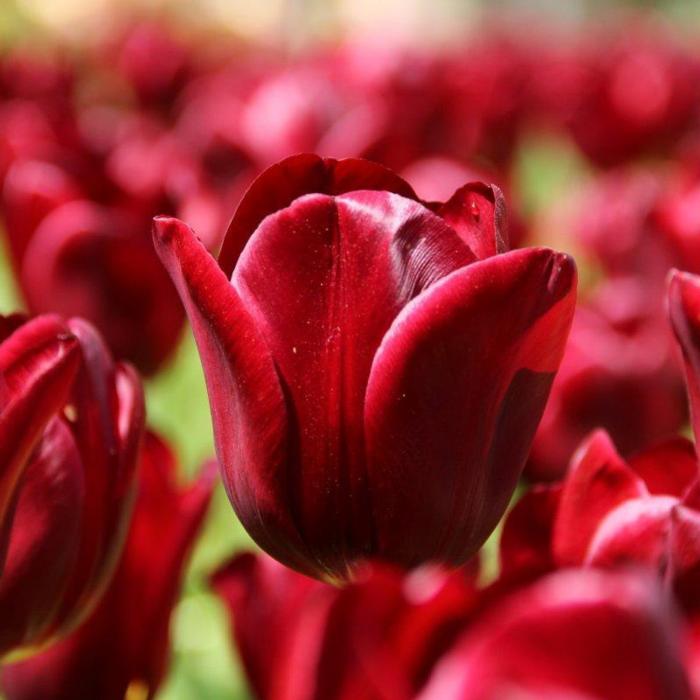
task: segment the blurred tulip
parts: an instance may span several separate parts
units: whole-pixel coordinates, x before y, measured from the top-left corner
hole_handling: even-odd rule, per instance
[[[133,516],[122,555],[112,581],[89,618],[69,636],[53,645],[47,650],[19,663],[7,665],[2,672],[2,688],[8,700],[73,700],[77,698],[108,700],[154,697],[167,669],[169,652],[169,624],[172,609],[176,601],[187,558],[200,528],[210,499],[215,467],[213,463],[206,465],[196,483],[184,489],[178,486],[174,457],[167,446],[153,434],[146,434],[139,469],[137,495]]]
[[[360,560],[377,556],[409,567],[431,559],[460,565],[476,552],[503,514],[515,486],[561,356],[573,310],[576,271],[570,258],[547,249],[526,249],[505,254],[504,205],[498,191],[479,184],[467,185],[433,213],[414,200],[386,190],[411,191],[399,177],[370,162],[322,160],[313,156],[297,156],[272,167],[252,185],[234,217],[221,251],[220,268],[186,225],[174,219],[156,219],[155,244],[179,291],[190,317],[208,384],[216,443],[227,491],[245,527],[264,549],[295,569],[321,577],[347,578]]]
[[[667,600],[651,580],[626,575],[573,570],[554,574],[505,600],[477,624],[465,632],[462,640],[441,660],[426,687],[418,696],[422,700],[492,700],[506,698],[536,700],[568,700],[588,698],[599,700],[689,700],[688,682],[681,661],[680,633]]]
[[[424,567],[405,576],[394,569],[378,566],[365,570],[356,582],[340,590],[293,572],[264,555],[241,554],[217,571],[211,583],[230,609],[234,636],[255,697],[261,700],[337,700],[344,698],[408,700],[425,681],[433,665],[472,614],[476,598],[470,571],[446,572],[436,567]]]
[[[153,373],[169,357],[179,338],[184,315],[172,285],[154,253],[145,223],[158,208],[146,203],[145,216],[132,198],[133,212],[124,206],[108,207],[84,200],[84,189],[81,183],[62,168],[49,162],[27,160],[16,162],[8,171],[3,194],[3,211],[10,248],[19,283],[32,313],[56,312],[66,316],[81,316],[98,327],[115,356],[133,361],[144,373]]]
[[[629,22],[606,28],[592,28],[580,34],[583,39],[554,47],[542,70],[537,73],[538,91],[548,111],[568,129],[578,146],[591,161],[605,167],[621,164],[635,158],[659,153],[673,145],[693,126],[698,114],[700,61],[678,41],[634,22]]]
[[[64,324],[53,317],[40,317],[20,326],[2,343],[2,383],[10,389],[10,401],[3,415],[2,431],[11,430],[2,441],[3,450],[9,450],[8,478],[20,476],[9,527],[6,559],[0,580],[0,654],[23,653],[65,634],[87,614],[109,581],[122,545],[124,533],[131,514],[134,475],[144,421],[144,408],[140,382],[131,367],[115,364],[96,331],[84,321],[73,318]],[[56,331],[60,344],[73,343],[79,365],[72,385],[66,387],[68,366],[56,348]],[[32,453],[27,423],[35,419],[34,431],[44,431]],[[43,367],[46,374],[40,396],[31,393],[40,387],[34,375]],[[48,331],[51,335],[38,348],[35,341]],[[17,460],[26,462],[18,469]]]
[[[663,297],[659,291],[659,301],[641,278],[612,278],[601,286],[591,300],[577,308],[565,353],[529,457],[526,473],[530,479],[549,481],[563,476],[573,452],[589,433],[599,427],[607,430],[623,455],[629,455],[678,433],[687,420],[687,405],[682,377],[675,357],[672,338],[667,322],[656,308]]]

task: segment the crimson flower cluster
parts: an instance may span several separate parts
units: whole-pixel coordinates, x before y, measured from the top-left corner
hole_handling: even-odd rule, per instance
[[[0,316],[0,693],[9,700],[154,700],[169,677],[171,617],[181,595],[219,596],[252,697],[262,700],[694,700],[700,689],[700,54],[640,18],[577,35],[511,32],[501,23],[441,54],[356,40],[291,58],[208,36],[201,44],[153,21],[120,27],[76,56],[57,49],[40,57],[19,48],[0,56],[0,210],[10,270],[27,313]],[[206,460],[190,483],[183,483],[177,450],[194,428],[183,423],[171,445],[146,410],[158,393],[151,379],[168,365],[188,320],[208,393],[216,460]],[[579,180],[534,207],[530,142],[541,129],[586,162]],[[200,536],[214,537],[204,525],[219,475],[227,499],[215,500],[215,529],[236,517],[259,550],[189,558]]]

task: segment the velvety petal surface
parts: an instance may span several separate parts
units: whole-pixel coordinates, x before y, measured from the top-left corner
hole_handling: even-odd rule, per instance
[[[290,516],[286,487],[286,464],[289,448],[289,420],[285,399],[271,354],[260,332],[237,292],[221,271],[216,262],[186,225],[175,219],[160,217],[154,221],[154,243],[180,294],[189,317],[202,361],[210,402],[216,447],[223,478],[229,496],[243,524],[259,545],[285,563],[303,571],[310,568],[296,525]]]
[[[298,433],[289,453],[288,483],[298,527],[320,565],[336,571],[362,552],[370,556],[375,546],[364,445],[363,414],[367,382],[373,357],[387,329],[404,305],[443,276],[475,260],[470,250],[443,221],[418,203],[390,193],[367,190],[336,197],[309,195],[296,200],[292,206],[267,218],[251,238],[233,273],[232,283],[264,337],[285,388],[289,414]]]
[[[505,199],[498,187],[477,182],[473,182],[461,187],[443,204],[436,209],[437,213],[457,232],[480,260],[507,251],[509,247]]]
[[[463,561],[481,545],[505,511],[525,460],[553,378],[560,362],[572,316],[575,297],[575,268],[570,258],[546,249],[527,249],[489,258],[452,273],[413,300],[395,319],[373,361],[365,404],[365,426],[379,553],[409,566],[426,557],[436,556],[456,563]]]
[[[219,263],[227,277],[231,275],[235,265],[249,238],[266,216],[289,206],[297,198],[307,194],[317,193],[331,195],[338,195],[358,190],[378,190],[396,193],[411,199],[418,199],[408,183],[390,170],[375,162],[353,158],[342,159],[322,158],[313,154],[306,153],[289,157],[265,170],[252,184],[241,201],[230,224],[219,255]]]

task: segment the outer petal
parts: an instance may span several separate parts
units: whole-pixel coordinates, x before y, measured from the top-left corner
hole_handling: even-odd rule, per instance
[[[416,298],[394,321],[374,359],[366,397],[365,420],[371,490],[375,501],[380,554],[407,565],[434,556],[461,563],[481,545],[503,514],[514,489],[561,357],[572,316],[575,297],[575,268],[570,258],[545,249],[529,249],[498,256],[456,271]]]
[[[0,627],[0,659],[3,655],[52,636],[51,624],[77,557],[82,523],[81,511],[84,495],[84,468],[73,436],[65,420],[57,417],[52,420],[45,432],[38,449],[30,461],[21,485],[15,516],[13,520],[5,569],[0,577],[0,618],[4,621]]]
[[[669,314],[672,326],[684,357],[686,377],[693,429],[696,441],[700,440],[700,276],[673,270],[669,273],[667,298]]]
[[[472,182],[458,189],[447,202],[437,209],[437,213],[457,232],[480,260],[507,251],[509,247],[505,199],[500,189],[494,185],[489,186],[479,182]]]
[[[109,351],[97,331],[88,323],[79,319],[70,319],[69,326],[80,342],[83,360],[72,397],[75,411],[71,425],[83,464],[85,479],[85,497],[82,504],[83,524],[78,557],[56,621],[59,626],[77,624],[76,613],[84,615],[93,604],[112,574],[122,546],[131,514],[138,454],[145,418],[144,400],[140,380],[132,370],[115,366]]]
[[[650,580],[585,570],[556,573],[510,598],[464,636],[463,642],[440,663],[419,700],[492,700],[509,697],[527,697],[550,700],[566,698],[598,698],[608,700],[689,700],[689,690],[680,659],[679,637],[674,618],[661,591]]]
[[[320,563],[331,571],[341,570],[361,553],[371,554],[374,546],[363,436],[363,411],[367,381],[375,352],[397,313],[410,299],[444,275],[474,260],[472,253],[443,221],[418,203],[387,192],[363,191],[336,197],[310,195],[296,200],[292,206],[267,218],[251,238],[233,273],[232,284],[264,335],[287,392],[289,411],[298,427],[298,443],[290,453],[290,483],[292,503],[303,536]]]
[[[298,154],[283,160],[267,169],[253,182],[240,203],[228,229],[219,257],[219,263],[227,277],[231,275],[237,260],[250,237],[265,217],[290,205],[295,199],[306,194],[318,193],[336,195],[358,190],[378,190],[396,193],[411,199],[417,199],[414,191],[407,182],[387,168],[374,162],[352,158],[338,160],[330,158],[322,158],[313,154]]]
[[[72,700],[76,698],[98,698],[102,700],[123,700],[141,692],[152,698],[164,676],[167,660],[170,615],[177,596],[185,562],[206,512],[216,471],[213,463],[207,466],[195,484],[183,490],[176,486],[176,465],[167,446],[152,434],[145,441],[139,477],[138,497],[126,544],[116,573],[98,606],[86,622],[68,637],[28,660],[5,667],[2,676],[3,688],[9,700]]]
[[[224,483],[236,511],[251,536],[266,550],[285,563],[301,570],[309,570],[305,552],[287,503],[288,416],[285,401],[270,352],[238,294],[225,277],[214,260],[186,225],[175,219],[160,217],[154,220],[154,239],[157,251],[174,281],[190,319],[202,362],[210,401],[215,440]]]
[[[307,618],[306,624],[314,626],[322,621],[317,617],[309,615],[308,611],[316,606],[314,599],[329,600],[337,595],[337,591],[315,580],[291,571],[267,556],[245,553],[237,556],[213,575],[211,581],[212,587],[224,600],[231,615],[232,631],[248,678],[256,697],[262,700],[273,700],[277,674],[283,674],[283,667],[289,654],[294,632],[302,615]],[[298,643],[314,656],[321,640],[310,633],[306,639],[299,639]]]
[[[77,369],[79,355],[76,339],[55,316],[43,316],[26,323],[0,343],[0,466],[0,569],[1,573],[16,495],[16,489],[31,453],[39,441],[48,422],[65,404]]]
[[[622,461],[605,431],[597,431],[583,444],[575,455],[563,489],[558,513],[555,521],[553,545],[555,558],[560,565],[579,565],[583,563],[591,541],[603,517],[625,500],[649,495],[643,481]]]

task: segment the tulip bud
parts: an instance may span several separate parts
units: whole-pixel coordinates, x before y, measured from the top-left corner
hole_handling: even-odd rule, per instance
[[[296,570],[323,578],[348,578],[361,560],[376,557],[409,567],[432,559],[458,566],[475,553],[499,521],[514,490],[562,354],[573,311],[576,274],[571,258],[542,247],[508,252],[501,192],[478,183],[468,184],[433,212],[414,198],[407,183],[380,166],[357,160],[333,161],[302,154],[272,167],[252,185],[235,215],[222,248],[220,268],[184,223],[163,217],[155,220],[155,244],[179,291],[194,330],[208,386],[217,452],[230,498],[245,527],[262,548]]]
[[[0,504],[7,502],[6,482],[13,488],[11,519],[0,521],[7,538],[5,565],[0,576],[0,655],[25,652],[66,633],[89,612],[111,577],[131,513],[134,474],[144,421],[144,408],[140,382],[130,367],[114,363],[98,333],[83,320],[72,319],[64,323],[47,315],[27,322],[8,336],[0,347],[0,384],[8,397],[0,422],[0,446],[9,453],[8,472],[0,477]]]

